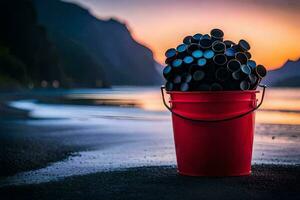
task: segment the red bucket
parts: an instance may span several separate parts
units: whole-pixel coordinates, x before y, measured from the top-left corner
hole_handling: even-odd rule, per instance
[[[183,175],[196,176],[234,176],[249,175],[251,172],[251,165],[255,119],[255,110],[262,104],[265,91],[265,86],[263,86],[262,98],[259,104],[257,105],[256,91],[235,91],[201,92],[176,92],[178,91],[167,92],[170,96],[170,108],[167,104],[164,98],[163,86],[161,89],[164,104],[172,113],[172,118],[175,144],[178,172]]]

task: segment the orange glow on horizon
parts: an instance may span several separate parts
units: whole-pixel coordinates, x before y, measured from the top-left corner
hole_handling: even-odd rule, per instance
[[[250,43],[251,47],[250,52],[253,58],[257,63],[265,65],[269,69],[273,69],[281,66],[288,60],[297,60],[300,56],[300,25],[298,21],[300,14],[298,7],[283,7],[283,5],[265,4],[258,2],[255,4],[250,1],[237,1],[233,0],[223,1],[219,0],[203,1],[196,1],[192,0],[182,1],[134,1],[130,4],[104,3],[86,3],[80,0],[70,0],[79,2],[88,5],[92,13],[101,18],[115,17],[126,23],[134,38],[151,49],[153,51],[154,57],[159,63],[163,64],[165,58],[164,53],[168,48],[175,47],[181,43],[184,36],[191,35],[198,33],[209,33],[212,28],[221,28],[225,34],[225,39],[229,39],[237,42],[241,39],[245,39]]]
[[[260,10],[254,7],[250,7],[246,13],[242,11],[237,11],[233,14],[229,14],[222,16],[216,15],[211,18],[209,23],[203,23],[203,20],[197,20],[209,15],[210,9],[205,9],[195,20],[195,12],[188,12],[184,17],[179,20],[171,13],[167,13],[167,16],[161,16],[162,20],[155,20],[155,24],[148,24],[149,27],[153,26],[160,31],[154,32],[145,30],[142,34],[134,29],[135,31],[134,37],[139,41],[153,50],[154,56],[157,61],[164,65],[164,53],[168,48],[175,47],[181,43],[183,38],[188,35],[192,35],[198,32],[203,33],[208,33],[213,27],[221,28],[225,34],[225,39],[229,39],[237,42],[241,39],[245,39],[250,43],[251,47],[250,53],[252,54],[252,58],[258,63],[265,65],[269,69],[274,69],[283,65],[288,59],[293,60],[297,60],[300,56],[300,38],[300,27],[293,23],[295,18],[300,18],[300,14],[298,17],[292,14],[286,13],[280,13],[280,11],[274,10]],[[217,11],[216,14],[221,14],[221,11]],[[250,17],[248,14],[252,13]]]

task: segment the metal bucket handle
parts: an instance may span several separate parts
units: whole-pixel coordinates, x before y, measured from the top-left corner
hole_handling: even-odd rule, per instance
[[[260,85],[262,84],[258,85],[263,88],[263,90],[260,103],[254,108],[246,112],[239,115],[227,118],[221,119],[212,120],[196,119],[190,118],[182,115],[173,111],[167,104],[165,100],[164,92],[165,86],[161,86],[161,91],[163,102],[166,108],[173,114],[183,119],[198,122],[220,122],[227,121],[235,119],[240,118],[256,110],[262,105],[264,99],[265,93],[265,89],[268,87],[265,85]]]

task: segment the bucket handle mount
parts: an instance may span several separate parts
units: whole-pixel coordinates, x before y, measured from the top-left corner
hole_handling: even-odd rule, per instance
[[[166,108],[173,114],[183,119],[192,121],[201,122],[220,122],[227,121],[235,119],[240,118],[256,110],[262,105],[264,99],[265,93],[265,89],[268,87],[265,85],[260,85],[262,84],[258,85],[263,88],[263,90],[260,103],[254,108],[246,112],[232,117],[220,119],[211,120],[203,119],[195,119],[187,117],[173,111],[168,105],[165,100],[164,92],[165,86],[161,86],[161,91],[163,102]]]

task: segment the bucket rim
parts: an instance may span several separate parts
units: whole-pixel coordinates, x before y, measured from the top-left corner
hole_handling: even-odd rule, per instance
[[[260,91],[256,90],[249,90],[245,91],[166,91],[167,94],[237,94],[254,93],[260,93]]]

